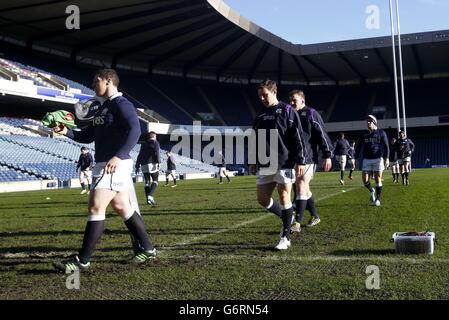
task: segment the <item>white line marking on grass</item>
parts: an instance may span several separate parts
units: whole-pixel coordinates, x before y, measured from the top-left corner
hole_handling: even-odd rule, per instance
[[[188,239],[185,241],[177,243],[172,246],[163,247],[165,251],[168,250],[183,246],[187,246],[196,242],[202,240],[211,236],[223,233],[240,228],[241,227],[258,222],[269,217],[274,216],[270,212],[259,217],[239,223],[235,225],[225,228],[206,234],[201,235],[193,238]],[[325,196],[318,199],[315,201],[318,202],[342,194],[342,192],[340,191]],[[355,190],[362,188],[360,187],[354,187],[346,190],[346,193]]]
[[[417,258],[394,256],[387,257],[383,256],[362,257],[358,256],[341,256],[327,255],[305,256],[280,256],[276,255],[272,256],[244,255],[190,255],[185,258],[194,259],[225,260],[236,260],[240,259],[249,260],[282,261],[291,262],[308,262],[323,261],[328,262],[351,261],[372,261],[387,262],[400,263],[404,262],[411,263],[449,263],[449,259],[445,258],[432,258],[429,256],[421,256],[421,258]],[[179,259],[184,257],[174,256],[165,256],[164,259]]]

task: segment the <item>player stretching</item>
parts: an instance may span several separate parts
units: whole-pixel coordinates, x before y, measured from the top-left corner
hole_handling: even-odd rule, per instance
[[[159,174],[160,160],[160,147],[159,143],[156,138],[156,134],[153,130],[147,134],[147,139],[142,145],[136,161],[135,168],[136,173],[138,172],[140,167],[144,176],[144,181],[145,185],[144,189],[147,201],[147,204],[156,205],[156,202],[153,195],[158,185]]]
[[[141,263],[155,256],[156,252],[147,234],[143,219],[140,215],[136,201],[132,179],[133,162],[130,156],[130,151],[136,144],[140,135],[140,127],[135,108],[118,90],[119,80],[117,73],[111,69],[98,70],[94,77],[92,86],[101,104],[89,126],[81,131],[68,130],[65,126],[59,132],[80,143],[88,143],[95,142],[95,155],[96,165],[93,171],[93,185],[90,195],[88,209],[88,218],[81,250],[69,260],[54,263],[55,268],[64,272],[89,268],[91,258],[97,243],[100,239],[104,230],[106,209],[110,203],[112,207],[123,219],[125,224],[132,236],[135,252],[134,263]]]
[[[362,179],[365,186],[370,191],[370,201],[371,205],[380,206],[380,202],[382,190],[382,174],[384,169],[388,167],[389,159],[389,149],[387,136],[385,132],[377,127],[377,120],[374,115],[369,115],[367,121],[368,133],[364,134],[357,145],[356,151],[356,155],[360,155],[361,151],[363,156],[362,175]],[[376,189],[372,188],[370,180],[371,172],[374,172],[374,177],[376,184]]]
[[[226,161],[224,156],[220,150],[218,153],[218,158],[217,162],[218,162],[217,166],[219,169],[218,175],[219,177],[219,182],[216,184],[223,184],[223,177],[224,175],[227,179],[227,182],[228,184],[232,182],[231,181],[227,173],[226,168]]]
[[[251,174],[256,174],[257,194],[258,203],[282,219],[283,224],[280,241],[274,248],[278,250],[286,250],[291,246],[290,236],[293,213],[293,209],[291,199],[291,191],[292,183],[295,179],[295,173],[298,178],[304,174],[305,167],[304,144],[301,134],[302,132],[301,123],[298,115],[291,106],[283,102],[278,101],[277,96],[277,86],[275,82],[271,80],[266,80],[259,85],[257,89],[260,100],[267,107],[256,118],[253,126],[257,140],[261,139],[265,136],[265,143],[257,142],[254,147],[264,144],[266,147],[264,151],[270,150],[270,140],[272,131],[277,134],[272,136],[277,139],[278,148],[270,153],[270,160],[277,160],[277,165],[271,162],[268,164],[261,163],[261,157],[265,156],[262,151],[256,151],[257,159],[257,165],[251,164],[249,168]],[[272,194],[276,186],[280,200],[280,204],[272,199]],[[294,167],[296,172],[292,172]],[[273,155],[273,152],[278,153]]]
[[[299,90],[294,90],[289,93],[289,101],[298,113],[301,121],[302,133],[305,151],[305,174],[297,179],[294,188],[296,207],[296,221],[292,226],[292,231],[296,232],[300,232],[301,228],[301,222],[306,209],[310,211],[311,219],[307,225],[309,227],[314,226],[320,222],[320,218],[317,213],[313,196],[310,187],[310,182],[313,178],[319,160],[318,154],[320,150],[323,160],[323,167],[324,171],[329,171],[332,166],[331,158],[332,156],[332,143],[326,132],[323,121],[319,113],[314,109],[305,105],[305,95],[303,91]]]
[[[397,139],[395,137],[391,137],[390,142],[389,149],[390,147],[389,164],[392,171],[393,181],[393,183],[398,183],[399,175],[399,171],[398,156],[395,143]]]
[[[176,175],[176,163],[173,154],[170,152],[166,152],[167,160],[166,180],[166,184],[163,186],[169,186],[169,177],[171,176],[173,180],[174,183],[172,187],[173,188],[177,186]]]
[[[353,141],[352,140],[350,144],[350,148],[348,151],[348,159],[351,166],[350,168],[350,172],[348,178],[351,180],[353,180],[352,175],[356,167],[355,152],[355,142]]]
[[[92,156],[89,151],[88,148],[83,146],[82,148],[81,146],[81,152],[77,165],[77,170],[80,169],[80,173],[79,178],[82,189],[81,193],[80,194],[90,193],[91,181],[91,177],[92,173],[91,170],[93,166],[94,161]],[[87,186],[86,184],[87,181]]]
[[[399,131],[399,140],[398,138],[395,144],[398,155],[398,161],[403,185],[409,185],[409,176],[411,165],[411,154],[414,152],[415,146],[411,139],[406,136],[404,131]]]
[[[345,138],[345,137],[344,133],[340,133],[339,138],[335,141],[334,146],[334,151],[336,158],[340,165],[340,184],[343,185],[345,184],[344,179],[344,172],[346,165],[348,152],[350,148],[351,147],[349,143]]]

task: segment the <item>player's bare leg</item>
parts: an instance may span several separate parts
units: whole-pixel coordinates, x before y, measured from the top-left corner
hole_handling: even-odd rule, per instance
[[[363,171],[362,174],[362,180],[365,187],[369,190],[370,194],[370,203],[371,205],[375,205],[376,198],[375,195],[375,191],[371,184],[371,171]]]

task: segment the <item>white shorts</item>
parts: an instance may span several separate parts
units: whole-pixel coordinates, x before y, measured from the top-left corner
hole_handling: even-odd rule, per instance
[[[148,163],[150,164],[145,164],[141,166],[142,173],[151,173],[158,172],[158,163]]]
[[[374,171],[379,172],[384,170],[384,160],[381,158],[377,159],[363,159],[363,163],[362,170],[365,171]]]
[[[295,176],[294,169],[280,169],[282,170],[278,170],[275,174],[269,175],[263,175],[258,172],[257,171],[256,178],[256,184],[259,185],[267,184],[275,182],[275,183],[282,184],[290,184],[295,182]]]
[[[85,169],[87,170],[80,171],[79,179],[82,184],[86,179],[89,185],[91,183],[92,171],[90,169]]]
[[[345,167],[346,167],[347,157],[346,155],[336,155],[336,160],[339,162],[340,166],[340,167],[343,171]]]
[[[218,176],[224,177],[226,173],[226,168],[224,167],[220,167],[219,170],[218,174],[220,175]]]
[[[134,187],[133,180],[132,181],[133,159],[127,159],[121,161],[117,168],[115,172],[110,174],[105,174],[104,169],[106,162],[97,163],[92,172],[93,178],[92,189],[107,189],[119,192],[119,191],[123,191]]]
[[[304,175],[300,178],[299,179],[299,180],[308,181],[310,182],[313,178],[314,174],[316,170],[316,164],[307,164],[305,167],[305,171]]]
[[[402,159],[398,159],[398,164],[401,165],[402,165],[406,162],[411,162],[411,157],[406,157]]]
[[[166,175],[174,174],[172,175],[176,176],[176,170],[167,170],[166,173]]]

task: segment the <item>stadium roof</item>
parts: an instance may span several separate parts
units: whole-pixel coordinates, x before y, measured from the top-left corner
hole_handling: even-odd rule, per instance
[[[391,37],[384,37],[306,45],[292,44],[249,21],[220,0],[113,0],[93,1],[53,0],[31,1],[2,0],[0,7],[0,41],[16,44],[31,50],[45,52],[65,57],[75,62],[122,69],[228,81],[256,81],[266,78],[272,78],[285,83],[324,84],[337,84],[389,81],[393,75]],[[434,77],[449,77],[449,30],[402,35],[404,70],[406,79],[420,79]],[[69,5],[78,5],[81,14],[80,29],[66,29],[66,20],[70,14],[65,11]]]

